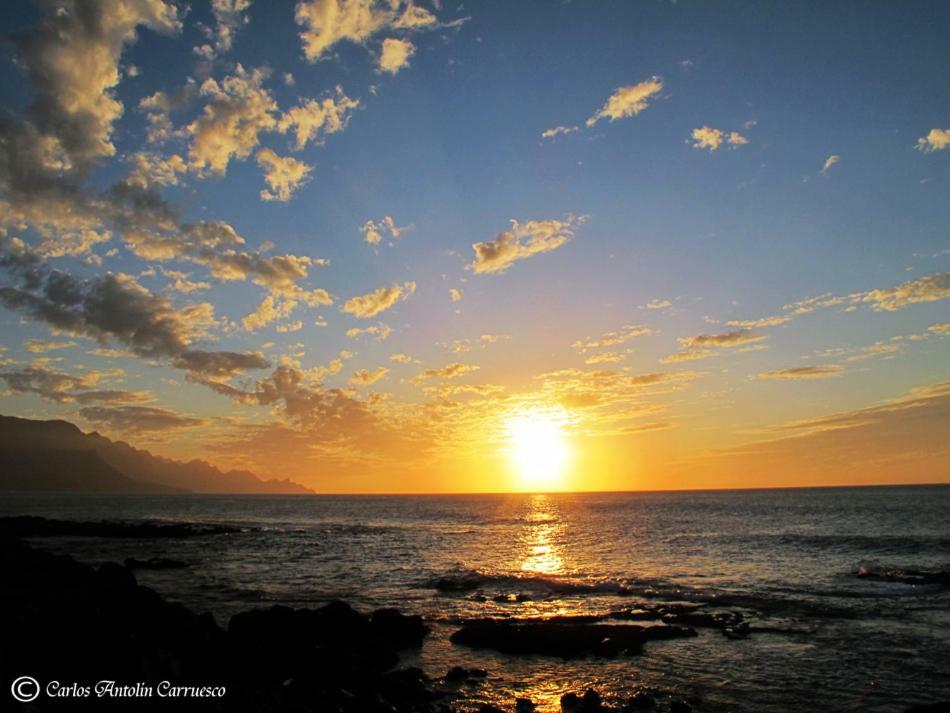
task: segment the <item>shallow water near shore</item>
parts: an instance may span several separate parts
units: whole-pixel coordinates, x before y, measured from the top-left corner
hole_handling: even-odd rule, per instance
[[[92,562],[161,556],[189,563],[187,569],[138,571],[139,581],[198,611],[210,610],[223,625],[235,612],[276,603],[305,608],[338,598],[365,609],[389,606],[424,615],[434,628],[422,651],[405,659],[437,677],[456,664],[486,668],[490,676],[478,686],[460,686],[459,699],[510,705],[516,697],[529,696],[543,710],[556,710],[561,694],[592,686],[609,695],[622,695],[643,685],[698,698],[701,711],[784,711],[798,709],[902,711],[910,704],[950,699],[950,683],[945,670],[950,654],[950,486],[657,493],[427,496],[152,496],[3,494],[0,515],[28,514],[71,520],[117,520],[238,525],[240,532],[189,538],[129,539],[63,536],[36,538],[36,544]],[[638,657],[566,661],[538,656],[516,657],[451,644],[447,639],[463,618],[597,614],[663,602],[697,602],[716,610],[740,612],[753,627],[749,637],[736,641],[713,629],[700,629],[696,638],[649,642]]]

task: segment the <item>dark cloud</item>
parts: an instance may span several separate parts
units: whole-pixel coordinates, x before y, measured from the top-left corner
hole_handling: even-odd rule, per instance
[[[91,389],[105,379],[115,376],[114,372],[91,371],[78,375],[73,375],[54,371],[38,366],[30,366],[22,369],[0,373],[9,391],[17,394],[34,393],[43,398],[61,403],[138,403],[150,400],[152,395],[148,392],[105,389]]]
[[[100,426],[119,431],[136,433],[168,431],[201,426],[208,423],[207,419],[188,417],[163,408],[140,406],[95,406],[80,409],[79,414],[85,419]]]

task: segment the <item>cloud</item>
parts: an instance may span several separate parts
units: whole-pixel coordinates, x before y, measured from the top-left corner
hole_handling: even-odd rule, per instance
[[[295,20],[303,29],[300,33],[306,59],[312,63],[324,56],[333,46],[342,41],[347,41],[363,45],[374,35],[385,30],[413,31],[438,26],[438,20],[432,12],[404,0],[392,0],[385,2],[374,0],[302,0],[296,5]]]
[[[383,323],[377,325],[364,328],[352,328],[347,330],[346,335],[351,338],[357,338],[363,335],[373,336],[379,342],[385,341],[392,333],[392,328]]]
[[[188,150],[189,168],[201,175],[209,173],[223,176],[231,159],[246,159],[258,145],[260,132],[277,129],[277,121],[274,115],[278,107],[271,94],[263,85],[268,73],[262,69],[245,70],[239,63],[232,74],[219,82],[212,78],[206,79],[201,85],[199,92],[207,101],[200,115],[184,130],[192,139]]]
[[[666,364],[693,361],[714,357],[719,355],[718,351],[710,349],[688,349],[669,355],[661,359],[659,363]]]
[[[31,366],[19,370],[0,372],[0,379],[4,380],[10,392],[16,394],[33,393],[45,399],[61,403],[82,403],[103,402],[110,403],[125,402],[130,403],[149,401],[152,397],[148,391],[132,391],[95,388],[103,382],[121,377],[121,370],[100,371],[92,370],[76,375],[53,371],[41,366]]]
[[[821,365],[796,367],[763,372],[758,375],[758,379],[769,380],[774,380],[778,379],[785,380],[820,379],[835,377],[843,373],[844,369],[837,365],[831,364],[829,365]]]
[[[770,482],[783,485],[837,485],[879,483],[917,483],[931,478],[922,478],[921,474],[944,474],[950,472],[950,455],[946,447],[946,425],[950,416],[950,383],[944,382],[913,389],[902,397],[863,408],[773,426],[764,431],[770,438],[728,449],[704,453],[694,461],[683,465],[694,473],[703,473],[703,483],[716,483],[719,487],[748,486],[748,482],[736,477],[735,473],[758,473],[768,475]]]
[[[384,378],[390,372],[387,368],[381,366],[373,370],[361,369],[353,373],[349,380],[350,384],[356,386],[365,386],[374,384]]]
[[[542,132],[541,136],[545,139],[555,138],[560,135],[565,135],[579,131],[579,126],[557,126]]]
[[[694,141],[693,146],[698,149],[708,149],[712,152],[715,151],[724,143],[734,146],[744,145],[749,142],[745,137],[735,131],[727,132],[704,125],[705,126],[693,130],[691,135]]]
[[[552,251],[562,246],[574,237],[576,229],[584,223],[587,218],[581,217],[569,216],[563,220],[528,221],[521,223],[516,220],[511,221],[512,226],[510,230],[501,232],[493,241],[475,243],[472,247],[475,253],[475,260],[469,267],[477,274],[496,273],[504,271],[517,261],[538,254]]]
[[[933,128],[926,136],[922,137],[917,140],[916,148],[922,152],[929,153],[950,148],[950,129],[945,129]]]
[[[727,325],[733,327],[739,327],[747,329],[752,329],[779,326],[793,320],[793,315],[778,315],[776,316],[769,316],[761,318],[749,320],[732,320],[727,322]]]
[[[148,358],[169,357],[175,367],[191,370],[207,369],[202,364],[232,364],[231,372],[247,368],[262,368],[267,365],[259,354],[195,351],[193,341],[205,337],[207,330],[214,322],[214,307],[207,302],[176,307],[167,297],[152,294],[132,277],[121,273],[105,275],[87,280],[80,280],[65,272],[39,270],[28,254],[17,250],[16,244],[6,251],[0,251],[0,265],[20,278],[21,286],[0,286],[0,303],[9,309],[20,311],[60,332],[94,339],[104,346],[114,342],[121,344],[138,356]]]
[[[136,433],[171,431],[202,426],[208,423],[207,419],[184,416],[173,411],[156,407],[134,406],[95,406],[80,409],[79,413],[85,419],[99,425],[116,431]]]
[[[907,307],[912,304],[938,301],[950,297],[950,271],[945,273],[930,275],[906,282],[894,288],[873,290],[865,293],[860,293],[850,296],[853,302],[872,303],[875,311],[896,311]]]
[[[270,364],[260,352],[244,353],[220,351],[188,350],[174,357],[171,362],[176,368],[214,378],[229,378],[244,371],[267,368]]]
[[[839,163],[841,159],[839,155],[832,154],[827,157],[825,161],[821,170],[821,173],[825,174],[835,165]]]
[[[455,288],[450,288],[449,291],[450,297],[452,302],[458,302],[462,300],[462,290]]]
[[[751,330],[747,329],[741,329],[733,331],[719,334],[706,334],[677,339],[684,346],[688,348],[695,347],[731,347],[765,340],[767,337],[753,334]]]
[[[454,362],[443,367],[424,370],[412,379],[414,383],[420,383],[426,380],[433,379],[455,379],[478,370],[480,366],[467,364],[458,362]]]
[[[418,363],[418,361],[414,359],[410,356],[406,354],[402,353],[395,353],[390,355],[389,359],[394,362],[403,364]]]
[[[928,331],[942,336],[950,336],[950,323],[944,323],[942,324],[935,324],[928,327]]]
[[[281,157],[270,149],[265,148],[258,151],[256,158],[259,166],[264,169],[264,178],[268,188],[260,192],[261,199],[265,201],[276,201],[287,202],[298,188],[306,182],[311,171],[312,167],[292,157]]]
[[[590,365],[613,363],[618,363],[624,360],[633,350],[627,350],[623,352],[615,352],[609,351],[596,354],[590,356],[585,359],[585,364]]]
[[[663,88],[663,81],[658,77],[654,76],[647,80],[634,85],[624,86],[617,88],[600,110],[585,122],[587,127],[591,127],[601,120],[606,119],[612,122],[625,117],[635,116],[648,107],[649,103]]]
[[[383,41],[382,48],[378,61],[379,70],[394,75],[403,68],[409,66],[409,61],[415,51],[415,45],[408,40],[392,38],[388,38]]]
[[[280,117],[276,127],[281,134],[292,132],[294,136],[294,150],[302,150],[310,141],[322,145],[326,136],[341,132],[347,127],[353,112],[360,107],[360,101],[347,96],[341,87],[337,86],[334,94],[325,96],[319,100],[311,99],[304,104],[291,108]]]
[[[860,361],[882,356],[892,355],[901,352],[903,348],[900,343],[892,343],[876,342],[875,344],[862,348],[858,353],[847,356],[847,361]]]
[[[212,0],[211,5],[216,25],[214,32],[214,53],[218,55],[230,51],[236,32],[243,26],[247,24],[249,20],[244,13],[249,9],[251,4],[251,0]]]
[[[396,284],[386,287],[382,287],[371,293],[351,298],[345,302],[342,311],[361,319],[371,318],[390,308],[401,300],[405,300],[415,292],[416,283],[410,281],[402,284]]]
[[[44,353],[55,350],[65,349],[77,346],[76,342],[71,341],[39,340],[31,339],[23,343],[26,350],[32,353]]]
[[[609,331],[596,338],[588,337],[582,340],[575,341],[572,345],[573,348],[582,352],[592,349],[617,346],[625,343],[637,337],[646,336],[653,334],[653,330],[649,327],[642,325],[631,324],[629,325],[624,325],[621,329],[613,331]]]
[[[273,295],[266,295],[255,311],[245,316],[242,320],[242,326],[247,331],[255,331],[279,319],[289,316],[298,305],[297,301],[292,299],[286,299]]]
[[[111,140],[113,125],[125,108],[112,92],[120,80],[119,63],[124,47],[135,41],[137,27],[143,26],[164,34],[180,32],[181,24],[176,6],[159,0],[128,0],[90,5],[72,0],[57,3],[43,3],[39,26],[19,39],[17,55],[36,91],[30,110],[38,129],[53,141],[68,163],[78,165],[116,154]]]
[[[666,309],[672,307],[672,303],[668,300],[660,300],[656,299],[642,306],[642,308],[653,310],[659,310]]]
[[[193,292],[210,289],[212,284],[204,281],[194,281],[190,279],[188,274],[179,271],[162,269],[162,274],[172,280],[171,285],[171,289],[184,294],[189,294]]]
[[[406,228],[401,228],[395,224],[393,217],[387,215],[377,222],[372,220],[368,220],[359,228],[364,237],[364,241],[369,244],[375,246],[380,244],[384,239],[384,234],[388,233],[390,237],[394,240],[398,238]]]

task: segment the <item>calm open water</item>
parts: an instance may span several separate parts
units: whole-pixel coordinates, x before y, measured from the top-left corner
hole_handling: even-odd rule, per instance
[[[908,704],[950,700],[950,587],[859,579],[858,571],[898,575],[911,570],[950,571],[950,486],[657,493],[457,496],[132,496],[0,494],[0,512],[72,519],[156,520],[230,524],[249,528],[240,534],[167,540],[46,539],[37,543],[90,562],[162,555],[192,563],[186,570],[138,573],[139,581],[200,611],[211,610],[223,625],[235,611],[274,603],[311,607],[336,597],[364,609],[388,606],[425,615],[435,627],[422,651],[408,661],[438,676],[455,664],[488,668],[491,676],[483,686],[462,692],[469,699],[510,705],[516,696],[530,696],[544,710],[556,710],[561,693],[591,686],[620,695],[644,684],[698,696],[708,711],[776,711],[807,710],[902,711]],[[710,629],[700,629],[698,638],[651,642],[637,658],[567,662],[537,657],[520,659],[457,647],[447,641],[459,618],[503,614],[515,616],[601,612],[636,606],[637,601],[704,601],[720,599],[769,631],[735,642]],[[497,602],[494,596],[528,594],[530,601]]]

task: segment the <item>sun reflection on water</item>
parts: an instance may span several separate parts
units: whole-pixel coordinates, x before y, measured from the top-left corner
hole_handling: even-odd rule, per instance
[[[528,525],[522,529],[520,537],[522,554],[521,570],[527,573],[541,575],[556,575],[564,572],[564,562],[561,552],[561,543],[563,527],[556,507],[551,498],[543,494],[538,494],[531,497],[529,510],[525,517]]]

